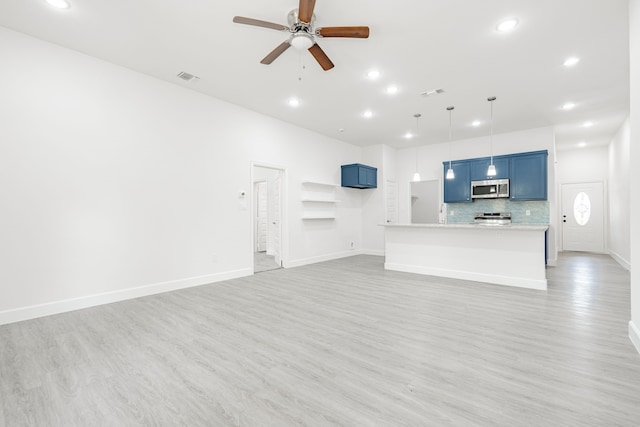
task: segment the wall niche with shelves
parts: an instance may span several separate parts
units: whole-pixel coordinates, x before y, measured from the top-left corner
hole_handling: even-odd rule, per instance
[[[335,184],[316,181],[303,181],[302,186],[301,201],[303,205],[302,220],[334,220],[336,217],[336,205],[338,202],[335,197],[335,189],[339,186]]]

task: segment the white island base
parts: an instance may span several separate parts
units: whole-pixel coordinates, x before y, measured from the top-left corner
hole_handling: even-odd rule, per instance
[[[549,226],[543,225],[516,225],[494,226],[466,224],[411,224],[409,225],[385,225],[385,269],[458,279],[543,290],[547,289],[545,257],[545,232]]]

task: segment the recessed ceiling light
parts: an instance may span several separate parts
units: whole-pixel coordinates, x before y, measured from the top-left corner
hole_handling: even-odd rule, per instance
[[[473,127],[477,127],[481,125],[482,123],[481,121],[477,120],[476,120],[471,123],[471,124]]]
[[[373,112],[371,110],[367,110],[365,111],[364,111],[362,115],[363,115],[364,118],[371,118],[373,116]]]
[[[594,123],[590,121],[587,121],[583,123],[583,127],[588,128],[593,126],[594,124]]]
[[[399,93],[398,92],[398,87],[394,85],[391,85],[386,88],[386,93],[391,95]]]
[[[517,26],[519,22],[518,19],[514,18],[510,18],[502,21],[498,24],[496,28],[498,31],[503,33],[508,32],[512,30]]]
[[[372,70],[367,73],[367,77],[371,80],[375,80],[379,78],[380,76],[380,72],[377,70]]]
[[[586,142],[582,141],[578,143],[578,146],[581,147],[585,147],[587,145]]]
[[[569,102],[566,103],[562,105],[562,107],[563,110],[571,110],[576,107],[575,103]]]
[[[66,0],[44,0],[51,6],[60,9],[66,9],[70,8],[70,3]]]
[[[576,65],[580,60],[580,58],[576,57],[570,57],[566,59],[563,64],[566,67],[572,67]]]
[[[288,101],[288,105],[295,108],[296,106],[297,108],[300,104],[300,101],[296,98],[290,98]]]
[[[414,135],[410,132],[408,132],[403,136],[407,139],[409,139],[413,138]]]

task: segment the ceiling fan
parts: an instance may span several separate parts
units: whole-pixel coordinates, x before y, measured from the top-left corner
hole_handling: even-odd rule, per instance
[[[306,49],[310,52],[325,71],[329,70],[335,66],[317,43],[315,37],[334,37],[361,38],[369,38],[369,27],[363,26],[320,27],[314,29],[315,18],[314,11],[316,0],[300,0],[298,9],[293,10],[287,15],[288,26],[256,19],[237,16],[233,17],[233,22],[284,31],[291,33],[290,37],[278,46],[260,61],[263,64],[269,65],[291,46],[301,50]]]

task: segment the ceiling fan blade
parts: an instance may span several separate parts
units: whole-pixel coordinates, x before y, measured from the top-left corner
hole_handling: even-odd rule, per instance
[[[319,45],[315,44],[308,49],[320,65],[326,72],[331,69],[335,66],[322,49],[321,49]]]
[[[262,64],[269,65],[291,46],[288,40],[287,40],[278,46],[260,61]]]
[[[300,21],[308,24],[311,23],[315,6],[316,0],[300,0],[299,3],[298,14],[298,18]]]
[[[283,31],[291,29],[286,26],[279,24],[260,20],[256,19],[238,16],[233,17],[233,22],[242,24],[255,26],[273,29]]]
[[[342,26],[340,27],[322,27],[316,29],[316,34],[322,37],[338,37],[361,38],[369,38],[369,27],[365,26]]]

